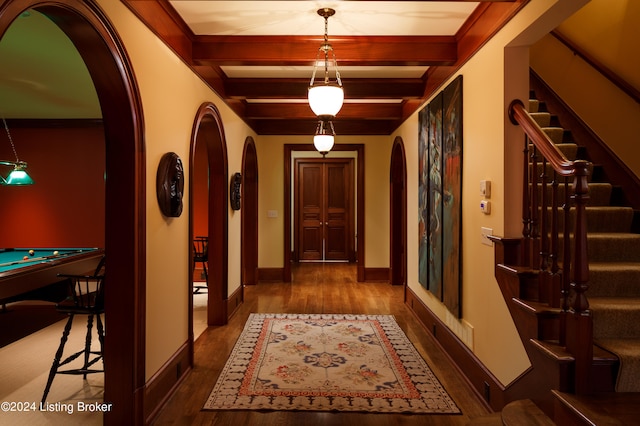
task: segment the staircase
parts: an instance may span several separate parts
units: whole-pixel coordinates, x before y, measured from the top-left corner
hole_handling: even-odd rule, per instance
[[[532,195],[532,201],[525,200],[523,210],[532,212],[532,217],[524,217],[525,228],[523,238],[510,241],[496,239],[496,278],[532,364],[532,369],[524,380],[532,402],[546,414],[547,419],[561,425],[640,424],[640,234],[633,232],[637,227],[637,213],[629,206],[619,205],[625,198],[619,188],[606,181],[607,172],[597,165],[591,166],[584,209],[588,270],[578,271],[580,252],[574,239],[582,223],[576,207],[568,197],[574,190],[573,184],[564,185],[564,179],[555,173],[550,164],[532,144],[526,143],[528,177],[523,191]],[[548,111],[545,102],[537,99],[533,91],[528,107],[529,115],[564,156],[567,163],[582,159],[595,163],[585,148],[573,140],[571,131],[562,128],[557,118]],[[519,412],[532,405],[515,401],[505,407],[498,424],[548,424],[507,422],[505,411],[514,412],[513,404],[517,404]],[[529,417],[542,421],[538,413],[531,411]],[[584,298],[579,294],[585,286]]]

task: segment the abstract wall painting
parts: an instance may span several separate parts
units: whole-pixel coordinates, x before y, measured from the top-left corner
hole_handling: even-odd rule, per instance
[[[461,205],[462,183],[462,76],[459,76],[430,102],[419,114],[419,210],[418,214],[419,226],[419,283],[445,304],[449,311],[457,317],[461,316],[460,303],[461,275]]]

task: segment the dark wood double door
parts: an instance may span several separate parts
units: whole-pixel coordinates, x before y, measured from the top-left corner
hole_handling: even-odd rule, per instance
[[[295,258],[300,261],[355,261],[354,210],[354,195],[353,158],[323,159],[305,159],[295,159],[295,195],[294,199],[295,211],[294,222]]]

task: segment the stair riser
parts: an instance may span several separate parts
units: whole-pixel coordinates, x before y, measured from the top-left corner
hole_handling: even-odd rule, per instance
[[[640,297],[640,270],[634,269],[628,270],[598,270],[589,272],[589,284],[588,297]]]
[[[636,311],[628,309],[613,311],[600,311],[597,306],[592,305],[593,321],[594,327],[593,331],[595,339],[603,338],[636,339],[640,339],[640,311]]]
[[[633,210],[625,208],[591,208],[587,207],[586,213],[587,232],[602,232],[625,233],[630,232],[633,219]],[[559,209],[557,220],[557,225],[560,230],[564,229],[564,211]],[[575,209],[571,209],[569,219],[569,230],[573,231],[575,224]],[[550,227],[552,218],[552,208],[547,208],[546,224]]]
[[[632,234],[611,234],[610,238],[603,238],[600,233],[596,236],[590,235],[587,242],[589,260],[592,262],[629,262],[640,263],[640,235]],[[563,247],[563,239],[561,235],[558,243],[559,247],[558,251],[559,255],[559,259],[562,259]],[[575,252],[572,241],[571,253]]]

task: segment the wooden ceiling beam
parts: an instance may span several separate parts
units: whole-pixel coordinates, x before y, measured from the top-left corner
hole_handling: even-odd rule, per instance
[[[197,36],[193,44],[192,59],[194,64],[223,66],[228,65],[259,66],[271,65],[284,66],[312,66],[319,48],[323,41],[322,37],[290,36],[208,36]],[[372,65],[385,66],[412,65],[419,66],[442,65],[451,65],[457,61],[457,43],[454,36],[338,36],[328,39],[337,56],[338,66],[363,66]]]
[[[226,80],[224,92],[227,98],[234,99],[256,99],[260,98],[271,99],[305,99],[307,95],[309,80],[305,79],[248,79],[236,78]],[[423,96],[425,83],[420,79],[356,79],[352,80],[342,80],[345,92],[345,99],[408,99],[419,98]]]
[[[311,110],[307,103],[246,103],[244,111],[245,117],[249,120],[279,120],[300,119],[315,120],[316,116]],[[382,103],[345,103],[340,111],[336,120],[358,119],[373,120],[399,120],[402,116],[403,106],[399,103],[388,104]]]
[[[308,135],[309,143],[312,143],[312,137],[315,132],[317,124],[317,120],[247,120],[247,122],[259,135],[303,135]],[[360,120],[334,120],[335,131],[337,136],[358,135],[390,135],[398,126],[398,120]]]

